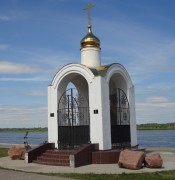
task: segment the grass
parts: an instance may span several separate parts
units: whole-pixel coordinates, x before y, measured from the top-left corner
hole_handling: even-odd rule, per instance
[[[37,174],[42,175],[56,177],[60,177],[72,179],[83,180],[174,180],[175,178],[175,170],[171,170],[173,171],[165,171],[150,173],[132,173],[126,174],[128,173],[116,174],[92,174],[94,173],[85,174],[67,173],[68,174],[52,173],[39,173],[25,172],[28,173]],[[19,170],[8,169],[9,170],[21,172],[24,172]],[[0,169],[7,169],[5,168],[4,168],[0,167]]]
[[[116,174],[95,174],[91,173],[87,174],[67,173],[66,174],[56,173],[34,173],[32,174],[37,174],[42,175],[56,177],[60,177],[72,179],[83,180],[175,180],[175,170],[170,170],[172,171],[163,171],[151,173],[132,173],[126,174],[128,173]],[[0,167],[0,169],[7,169],[5,168],[4,168]],[[15,170],[11,169],[13,171],[17,171],[19,170]],[[26,172],[29,173],[33,173],[31,172]],[[18,172],[22,172],[24,171],[20,171]]]
[[[8,155],[8,149],[6,148],[0,148],[0,158],[3,157],[9,156]]]
[[[119,174],[73,174],[75,173],[69,174],[56,174],[52,173],[48,174],[42,173],[44,175],[54,176],[58,177],[71,178],[81,180],[118,180],[116,179],[121,180],[174,180],[175,178],[175,171],[161,171],[163,172],[147,173],[135,173],[125,174],[127,173]]]

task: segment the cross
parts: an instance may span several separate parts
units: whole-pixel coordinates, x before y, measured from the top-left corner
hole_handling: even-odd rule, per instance
[[[90,9],[94,7],[96,5],[90,4],[88,1],[87,7],[82,10],[87,10],[88,12],[88,26],[91,27],[91,20],[90,13]]]

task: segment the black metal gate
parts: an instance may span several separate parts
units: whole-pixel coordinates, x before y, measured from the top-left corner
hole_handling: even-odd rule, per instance
[[[110,98],[110,107],[111,125],[111,137],[112,147],[114,148],[118,148],[130,147],[131,140],[130,135],[130,112],[129,103],[127,97],[125,93],[122,89],[117,88],[111,93]]]
[[[89,109],[88,100],[86,97],[79,95],[77,89],[72,88],[64,92],[59,101],[58,106],[58,147],[62,149],[70,149],[75,148],[90,141],[90,136],[89,119]]]

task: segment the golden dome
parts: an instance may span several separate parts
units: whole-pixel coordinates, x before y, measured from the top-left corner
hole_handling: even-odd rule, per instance
[[[91,30],[91,26],[88,26],[88,32],[86,36],[82,39],[80,43],[81,43],[81,50],[82,48],[91,47],[95,47],[100,48],[100,40],[93,34]]]

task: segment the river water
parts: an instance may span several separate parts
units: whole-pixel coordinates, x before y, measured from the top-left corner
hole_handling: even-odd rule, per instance
[[[175,148],[175,130],[142,130],[144,131],[140,130],[136,132],[138,132],[138,142],[140,146],[145,147],[160,147]]]
[[[138,132],[137,130],[138,138],[138,142],[139,146],[144,147],[158,147],[175,148],[175,130],[151,130],[145,131],[139,130]],[[24,143],[24,137],[25,133],[21,132],[0,132],[0,145],[1,143],[16,144],[20,144]],[[48,137],[47,132],[29,132],[28,137],[28,143],[31,144],[41,144],[45,141],[47,141]]]

